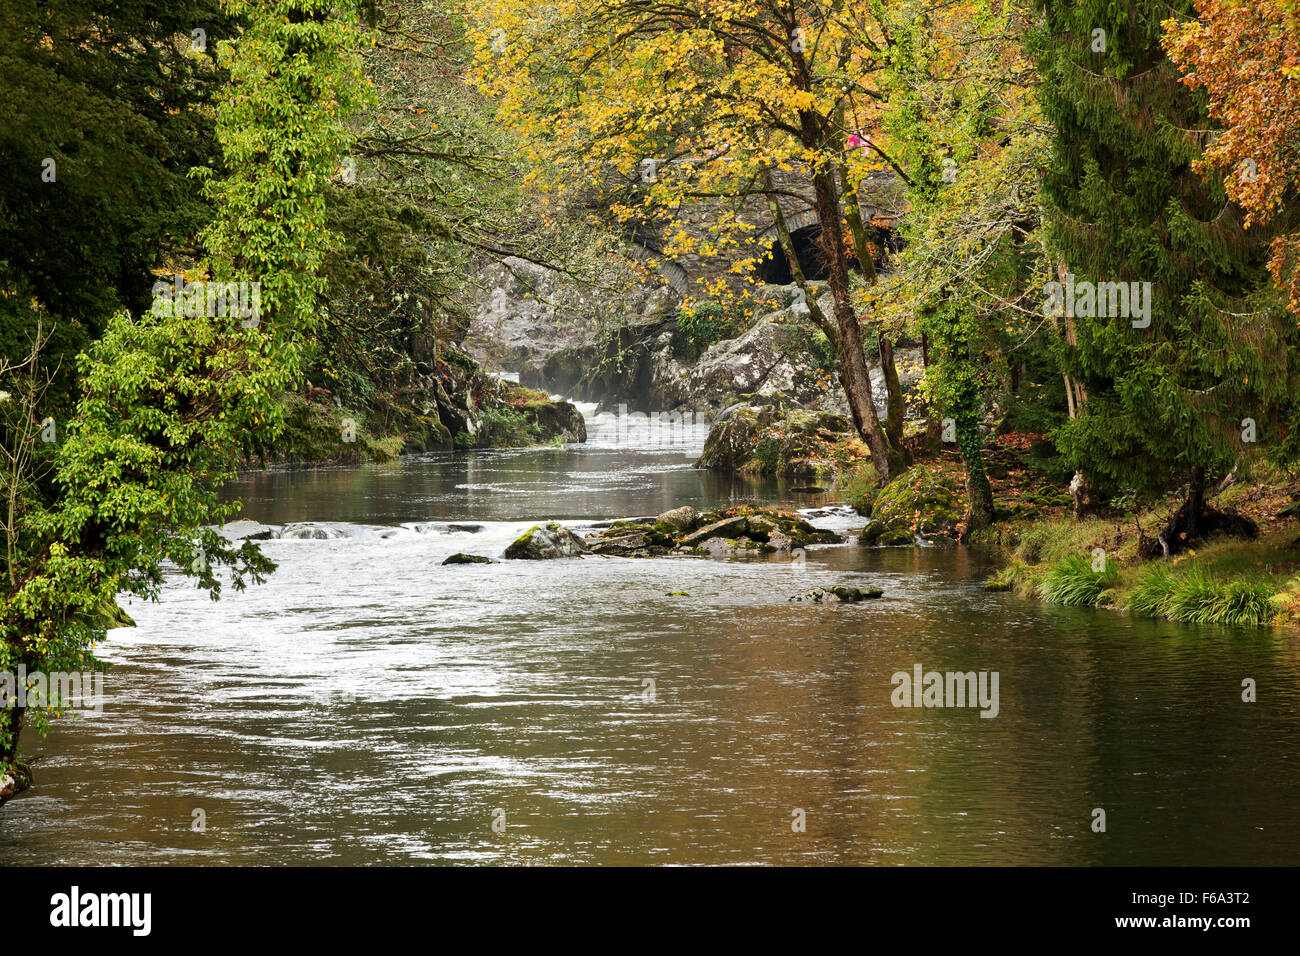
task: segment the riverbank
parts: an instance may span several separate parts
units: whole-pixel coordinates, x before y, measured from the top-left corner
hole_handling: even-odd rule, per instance
[[[469,376],[449,386],[437,382],[419,395],[375,395],[364,410],[339,405],[329,391],[308,386],[301,391],[287,394],[283,403],[285,427],[272,442],[255,444],[245,455],[242,471],[288,466],[330,466],[391,462],[403,455],[440,451],[563,445],[587,440],[586,428],[582,413],[570,402],[554,399],[547,393],[489,376],[474,368]]]
[[[1182,501],[1179,495],[1142,509],[1120,500],[1090,518],[1073,518],[1067,480],[1049,445],[1038,436],[1013,434],[989,437],[986,453],[996,509],[993,525],[971,535],[970,544],[993,552],[1004,567],[985,586],[990,590],[1007,590],[1052,604],[1101,608],[1190,623],[1266,625],[1300,629],[1300,479],[1263,467],[1253,478],[1233,480],[1214,492],[1210,505],[1248,518],[1260,528],[1257,538],[1214,536],[1167,560],[1146,560],[1138,553],[1142,540],[1152,538]],[[873,486],[874,473],[868,465],[839,475],[833,490],[871,519],[863,537],[868,543],[905,544],[916,534],[933,539],[956,539],[962,491],[961,461],[955,450],[923,459],[884,489]]]

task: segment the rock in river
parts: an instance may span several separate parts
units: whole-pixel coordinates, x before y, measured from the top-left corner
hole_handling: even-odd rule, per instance
[[[816,587],[787,599],[792,602],[807,602],[822,603],[836,600],[847,603],[855,603],[868,599],[880,598],[884,593],[878,589],[866,589],[849,586],[831,586],[826,588]]]
[[[463,553],[459,552],[451,555],[442,562],[442,565],[474,564],[485,563],[493,563],[489,558],[482,556]]]
[[[673,525],[680,531],[689,531],[695,524],[699,516],[695,508],[688,506],[683,506],[660,514],[655,518],[655,522],[666,522]]]
[[[505,550],[506,559],[547,559],[579,556],[588,550],[582,539],[568,529],[555,522],[549,522],[544,525],[535,525],[522,535]]]

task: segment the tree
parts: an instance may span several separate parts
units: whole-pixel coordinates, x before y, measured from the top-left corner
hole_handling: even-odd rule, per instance
[[[1293,0],[1196,0],[1197,20],[1166,20],[1164,45],[1172,60],[1187,74],[1182,82],[1209,95],[1209,115],[1227,127],[1211,143],[1195,167],[1200,172],[1211,170],[1223,178],[1226,194],[1246,211],[1244,228],[1276,224],[1281,234],[1274,237],[1269,268],[1278,287],[1288,296],[1290,311],[1300,317],[1300,230],[1297,226],[1297,196],[1300,192],[1300,4]]]
[[[354,11],[314,0],[228,1],[229,12],[245,20],[237,47],[222,43],[219,52],[230,79],[218,98],[214,126],[223,159],[220,169],[201,172],[215,214],[202,233],[210,259],[196,274],[260,284],[262,309],[254,321],[171,305],[140,312],[118,311],[104,321],[104,332],[78,358],[74,413],[53,437],[36,441],[28,421],[43,402],[45,333],[38,323],[22,363],[5,363],[3,374],[22,384],[16,399],[0,404],[0,436],[10,468],[1,476],[6,507],[3,590],[0,594],[0,672],[86,672],[98,666],[93,651],[113,619],[119,592],[156,600],[168,560],[192,576],[215,598],[221,589],[220,569],[227,568],[234,588],[259,579],[273,567],[251,541],[235,548],[211,528],[238,510],[217,497],[253,433],[277,427],[281,395],[298,379],[302,340],[311,334],[321,287],[319,265],[337,240],[324,229],[324,192],[350,138],[342,120],[363,95],[357,58],[359,38]],[[52,688],[44,696],[0,711],[0,801],[30,785],[31,775],[17,748],[25,722],[41,729],[67,705]]]
[[[235,25],[218,0],[188,0],[184,3],[87,0],[13,0],[0,5],[0,102],[5,103],[5,120],[0,126],[0,323],[0,355],[24,356],[37,319],[30,302],[40,302],[45,313],[43,363],[56,373],[46,393],[45,413],[63,414],[73,402],[75,355],[99,334],[117,309],[147,310],[159,249],[192,254],[195,231],[210,213],[188,169],[213,163],[217,156],[210,99],[225,79],[213,56],[219,39],[230,36]]]
[[[567,1],[542,10],[518,0],[496,0],[479,10],[480,78],[485,88],[500,98],[500,118],[523,132],[535,154],[603,190],[620,219],[661,220],[670,238],[664,255],[742,253],[754,227],[738,215],[736,199],[751,196],[790,198],[770,177],[774,170],[800,177],[812,195],[831,292],[832,317],[823,317],[808,294],[810,311],[836,347],[839,373],[854,419],[883,481],[900,469],[901,453],[877,418],[862,340],[862,330],[850,293],[849,259],[865,257],[865,231],[857,215],[856,195],[870,170],[883,164],[879,146],[868,158],[848,141],[875,121],[880,93],[874,81],[889,39],[873,5],[812,2],[792,4],[746,0],[691,0],[685,4],[645,0],[608,0],[592,5]],[[684,206],[712,199],[710,234],[702,239],[683,226]],[[737,272],[751,272],[758,259],[737,255]],[[901,436],[901,405],[894,424]]]
[[[1185,502],[1147,550],[1156,553],[1176,553],[1193,538],[1236,523],[1212,509],[1205,500],[1209,483],[1249,457],[1252,438],[1281,449],[1294,416],[1296,327],[1286,320],[1265,268],[1269,237],[1249,231],[1219,182],[1196,175],[1208,123],[1204,102],[1190,94],[1161,48],[1160,22],[1170,8],[1153,0],[1063,2],[1042,0],[1043,20],[1032,41],[1041,74],[1043,111],[1054,127],[1053,160],[1043,184],[1048,249],[1063,260],[1063,283],[1045,289],[1045,306],[1069,331],[1058,348],[1062,369],[1077,386],[1083,408],[1056,435],[1061,450],[1104,492],[1126,488],[1156,497],[1186,487]]]
[[[992,523],[993,495],[983,462],[981,424],[991,403],[1009,388],[1009,358],[1033,341],[1041,324],[1032,278],[1041,270],[1036,190],[1046,156],[1046,141],[1036,100],[1033,73],[1021,43],[1029,22],[1023,9],[979,1],[965,4],[921,3],[895,11],[888,79],[890,108],[882,123],[895,153],[908,172],[908,208],[903,227],[908,242],[894,277],[872,293],[878,313],[914,325],[927,345],[925,389],[933,406],[949,417],[951,437],[961,451],[965,468],[967,509],[962,532],[967,536]]]

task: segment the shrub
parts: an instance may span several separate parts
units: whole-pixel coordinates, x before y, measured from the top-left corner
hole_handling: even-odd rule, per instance
[[[1177,586],[1176,576],[1167,564],[1161,563],[1152,567],[1139,578],[1134,587],[1130,597],[1129,608],[1133,613],[1151,617],[1163,617],[1168,616],[1172,599]]]
[[[718,302],[705,302],[690,308],[682,308],[677,315],[677,326],[672,337],[672,351],[676,357],[690,361],[696,360],[709,347],[719,341],[734,337],[745,330],[745,316],[735,307],[729,308]]]

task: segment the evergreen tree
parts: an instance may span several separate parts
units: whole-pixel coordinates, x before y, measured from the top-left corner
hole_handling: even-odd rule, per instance
[[[1157,497],[1187,487],[1186,501],[1147,553],[1175,553],[1194,538],[1235,523],[1206,505],[1206,488],[1248,458],[1253,443],[1281,451],[1297,394],[1296,327],[1286,320],[1266,270],[1269,236],[1244,229],[1242,212],[1227,200],[1220,181],[1203,178],[1192,168],[1211,135],[1204,98],[1187,89],[1161,47],[1161,24],[1171,7],[1156,0],[1038,0],[1044,17],[1032,41],[1042,78],[1042,109],[1055,130],[1053,160],[1043,183],[1047,247],[1057,258],[1059,288],[1045,288],[1044,305],[1056,318],[1061,335],[1059,357],[1074,400],[1073,416],[1056,437],[1061,450],[1103,494],[1126,490]],[[1182,0],[1173,6],[1185,16],[1193,4]]]

